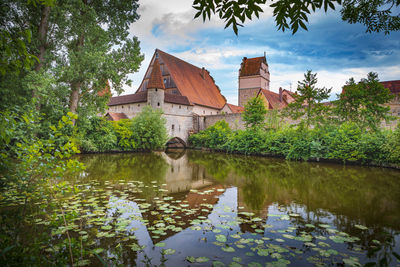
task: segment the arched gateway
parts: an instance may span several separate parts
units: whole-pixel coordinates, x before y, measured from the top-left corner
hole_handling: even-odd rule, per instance
[[[187,147],[186,142],[182,139],[178,137],[173,137],[173,138],[169,140],[166,144],[167,148],[185,148]]]

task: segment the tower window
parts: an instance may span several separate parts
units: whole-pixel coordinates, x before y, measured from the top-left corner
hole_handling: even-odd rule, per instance
[[[155,91],[158,91],[157,87],[156,89],[155,87]]]
[[[172,130],[174,130],[174,124],[172,124]]]
[[[160,106],[160,103],[158,101],[157,106]]]
[[[179,106],[179,109],[181,109],[181,106]]]
[[[167,82],[167,78],[164,78],[163,80],[165,85]]]

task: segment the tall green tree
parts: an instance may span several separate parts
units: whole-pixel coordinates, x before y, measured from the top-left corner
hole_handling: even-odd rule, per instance
[[[353,78],[349,79],[343,89],[336,104],[335,110],[340,122],[351,121],[355,123],[360,127],[364,129],[368,128],[374,130],[378,129],[382,121],[391,119],[389,112],[390,108],[387,104],[393,97],[389,89],[385,88],[379,81],[377,73],[370,72],[367,77],[360,80],[357,84]]]
[[[264,123],[265,117],[267,111],[262,100],[258,97],[253,97],[255,98],[252,98],[247,102],[245,106],[245,110],[243,114],[243,119],[245,122],[246,128],[252,128],[252,129],[261,127]]]
[[[297,32],[300,27],[306,30],[308,21],[310,14],[320,10],[329,11],[341,7],[342,20],[352,24],[355,23],[362,23],[366,28],[366,32],[378,32],[382,31],[386,33],[400,30],[400,19],[397,8],[400,6],[400,1],[396,0],[376,0],[372,1],[360,0],[299,0],[295,1],[289,0],[279,0],[275,1],[271,0],[268,5],[273,9],[273,15],[278,29],[283,31],[290,30],[293,34]],[[242,26],[246,20],[251,20],[255,17],[259,18],[259,14],[263,12],[263,7],[268,4],[266,0],[193,0],[193,8],[197,10],[195,18],[202,16],[203,20],[210,19],[213,15],[217,14],[220,19],[226,22],[225,28],[231,27],[236,35],[238,32],[238,26]]]
[[[301,120],[301,124],[308,128],[312,125],[320,125],[324,120],[326,115],[329,110],[329,107],[323,104],[322,101],[328,99],[330,94],[331,90],[324,87],[319,89],[317,86],[317,73],[313,73],[309,69],[304,75],[304,80],[298,82],[298,86],[295,96],[294,94],[295,101],[289,104],[286,111],[291,118],[295,120]]]

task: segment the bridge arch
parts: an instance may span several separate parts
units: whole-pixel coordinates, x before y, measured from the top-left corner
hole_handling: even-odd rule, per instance
[[[166,144],[167,148],[186,148],[187,146],[186,142],[182,139],[179,137],[174,137],[170,139]]]

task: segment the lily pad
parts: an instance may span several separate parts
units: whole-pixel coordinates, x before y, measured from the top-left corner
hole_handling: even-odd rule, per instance
[[[163,242],[160,242],[154,245],[157,247],[164,247],[167,245]]]
[[[177,251],[174,249],[169,248],[169,249],[162,250],[161,254],[162,253],[164,255],[172,255]]]
[[[213,261],[212,264],[213,267],[225,267],[225,264],[223,262],[219,261]]]
[[[197,257],[195,261],[199,263],[202,263],[210,261],[209,260],[209,258],[205,257]]]
[[[221,234],[220,235],[216,235],[216,240],[220,242],[226,242],[227,240],[226,236]]]
[[[226,252],[235,252],[235,249],[232,247],[222,247],[221,249]]]
[[[361,230],[368,230],[368,227],[361,225],[355,225],[353,226]]]

